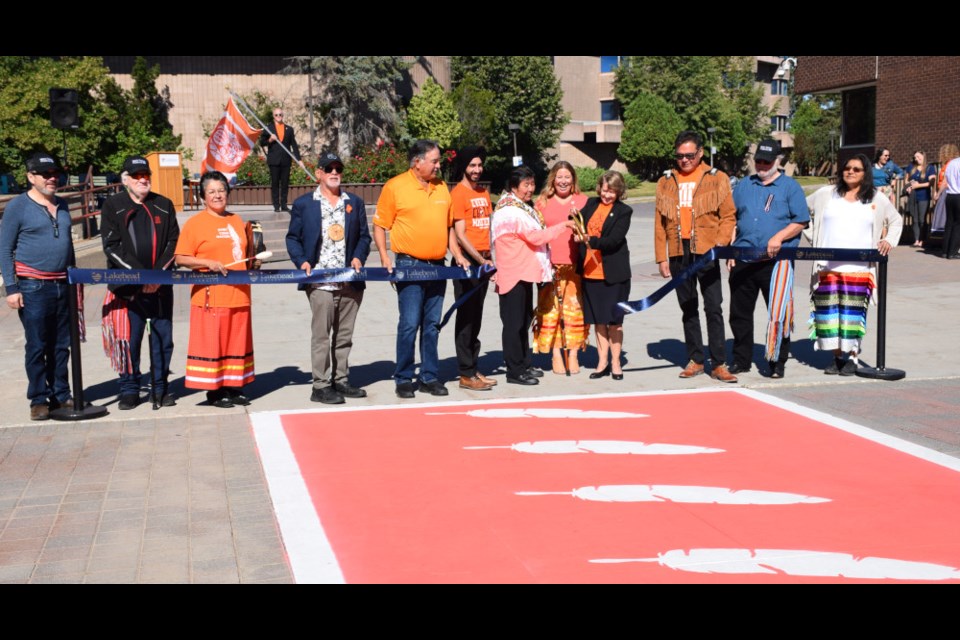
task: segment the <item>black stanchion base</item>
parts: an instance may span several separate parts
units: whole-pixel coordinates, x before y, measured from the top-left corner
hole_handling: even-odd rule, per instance
[[[905,371],[897,369],[881,368],[863,366],[857,369],[856,376],[891,381],[903,379],[906,376]]]
[[[98,418],[108,414],[107,407],[88,405],[81,409],[58,408],[49,412],[50,419],[64,421],[75,421]]]

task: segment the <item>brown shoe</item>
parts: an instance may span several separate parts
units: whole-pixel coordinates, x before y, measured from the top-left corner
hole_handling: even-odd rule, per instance
[[[490,386],[495,386],[499,383],[496,379],[488,378],[478,372],[474,376],[481,381]]]
[[[737,383],[738,379],[735,375],[731,374],[725,364],[720,364],[722,365],[714,366],[710,374],[710,377],[718,381],[726,383]]]
[[[35,405],[31,405],[30,410],[30,419],[34,421],[45,420],[49,419],[49,408],[47,404],[37,404]]]
[[[704,364],[698,364],[691,360],[683,371],[679,375],[680,378],[691,378],[704,373]]]
[[[459,388],[474,390],[488,390],[492,388],[492,386],[483,382],[476,374],[474,377],[460,376],[459,383]]]

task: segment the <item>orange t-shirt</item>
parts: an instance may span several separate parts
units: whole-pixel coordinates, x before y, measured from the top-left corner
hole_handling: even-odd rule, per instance
[[[681,238],[689,240],[693,226],[693,215],[692,202],[694,193],[706,169],[702,163],[689,174],[685,176],[678,171],[674,172],[678,185],[678,193],[680,212]]]
[[[489,191],[485,189],[477,191],[461,182],[456,185],[451,192],[451,211],[453,221],[460,220],[465,220],[465,237],[478,252],[490,251],[490,238],[489,227],[492,204]]]
[[[593,249],[587,246],[583,272],[584,278],[595,280],[603,280],[604,276],[601,251],[597,249]],[[587,224],[587,235],[599,237],[602,231],[602,227],[604,222],[612,210],[613,203],[608,205],[600,203],[594,212]]]
[[[237,215],[228,212],[221,217],[204,210],[190,217],[182,228],[174,254],[216,260],[225,265],[247,257],[247,239],[245,222]],[[191,292],[191,305],[196,306],[225,307],[246,307],[251,305],[250,285],[193,285]],[[247,271],[249,263],[241,263],[227,268],[229,270]]]
[[[450,208],[450,193],[445,183],[439,179],[432,180],[426,188],[421,184],[412,169],[391,179],[383,186],[372,222],[377,226],[390,231],[390,245],[393,252],[406,254],[421,260],[439,260],[445,258],[448,248],[448,231],[452,223]]]

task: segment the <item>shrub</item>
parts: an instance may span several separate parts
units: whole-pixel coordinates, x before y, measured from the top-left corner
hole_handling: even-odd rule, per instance
[[[356,155],[345,161],[345,169],[343,179],[343,183],[382,183],[408,170],[407,152],[396,149],[395,145],[382,143]],[[441,174],[446,176],[456,156],[455,150],[447,150],[441,154]]]
[[[575,167],[579,186],[581,191],[590,195],[596,195],[596,190],[597,182],[607,169],[599,167]],[[626,185],[628,189],[638,188],[641,184],[641,179],[629,173],[621,171]]]
[[[270,170],[263,155],[251,153],[238,168],[236,177],[238,185],[255,186],[271,186]],[[300,185],[315,184],[315,165],[309,161],[303,161],[310,174],[309,176],[294,163],[291,168],[289,185],[293,186]]]

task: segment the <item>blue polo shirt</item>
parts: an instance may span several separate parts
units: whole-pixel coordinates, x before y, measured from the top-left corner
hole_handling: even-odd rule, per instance
[[[809,224],[809,211],[803,190],[797,181],[781,173],[772,183],[764,185],[756,174],[739,182],[733,192],[736,207],[737,231],[733,246],[762,248],[766,246],[771,237],[792,223]],[[799,245],[800,234],[784,242],[783,247],[795,247]]]

